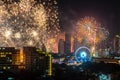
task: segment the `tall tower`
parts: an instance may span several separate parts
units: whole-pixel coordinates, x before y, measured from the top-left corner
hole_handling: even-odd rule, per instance
[[[80,42],[76,39],[78,38],[74,38],[74,53],[77,49],[78,48],[80,47]]]
[[[71,53],[71,36],[70,32],[66,32],[65,35],[65,53],[67,54]]]
[[[64,46],[65,44],[63,43],[65,43],[63,39],[60,39],[58,45],[58,53],[60,54],[64,54],[64,48],[65,50]]]
[[[120,56],[120,36],[118,35],[116,35],[114,39],[114,50],[117,55],[119,54]]]
[[[44,52],[46,52],[46,47],[43,43],[42,46],[41,50]]]

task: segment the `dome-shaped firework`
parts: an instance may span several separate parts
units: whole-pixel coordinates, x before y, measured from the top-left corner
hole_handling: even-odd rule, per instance
[[[76,37],[78,41],[82,43],[82,40],[86,40],[83,42],[89,45],[96,44],[97,44],[103,40],[106,40],[107,36],[108,38],[109,33],[102,25],[95,20],[95,18],[91,17],[83,17],[85,18],[81,18],[77,23],[76,27],[74,29],[75,39]]]

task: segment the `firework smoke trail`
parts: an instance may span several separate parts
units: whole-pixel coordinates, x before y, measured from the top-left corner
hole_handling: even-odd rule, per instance
[[[0,46],[6,47],[5,46],[20,48],[24,46],[36,46],[40,48],[42,48],[41,47],[43,43],[46,47],[48,52],[49,51],[54,52],[58,50],[56,50],[52,51],[53,46],[56,46],[57,41],[58,41],[56,37],[58,37],[59,31],[58,26],[59,28],[59,20],[57,16],[58,15],[57,10],[57,4],[56,0],[43,1],[39,2],[39,3],[33,0],[21,0],[18,2],[14,2],[16,1],[10,2],[8,2],[0,1],[0,36],[1,40],[0,41]]]
[[[75,37],[78,41],[79,42],[84,44],[82,45],[92,46],[96,45],[102,41],[102,40],[106,40],[109,34],[109,33],[106,29],[102,27],[103,26],[94,19],[96,18],[90,17],[85,17],[83,18],[77,22],[77,24],[75,28],[74,29],[74,33]]]

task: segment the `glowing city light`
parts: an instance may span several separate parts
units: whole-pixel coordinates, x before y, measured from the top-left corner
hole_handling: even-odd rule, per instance
[[[24,58],[23,55],[23,51],[24,50],[20,49],[20,63],[23,63],[24,60],[22,59]]]
[[[86,58],[87,57],[87,53],[84,51],[80,53],[80,55],[82,58]]]
[[[100,80],[111,80],[111,77],[108,75],[104,74],[100,74],[99,77]]]

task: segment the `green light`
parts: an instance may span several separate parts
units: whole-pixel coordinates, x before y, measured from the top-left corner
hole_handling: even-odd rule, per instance
[[[14,78],[12,77],[8,77],[8,80],[14,80]]]

